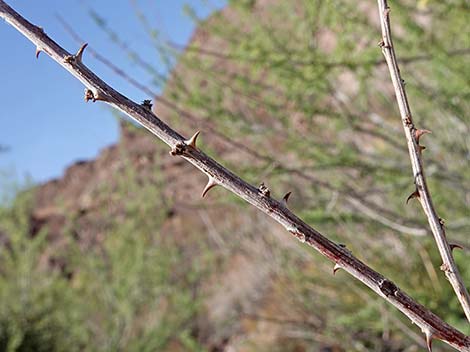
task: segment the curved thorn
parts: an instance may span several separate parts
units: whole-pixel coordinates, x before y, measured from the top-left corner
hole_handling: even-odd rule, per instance
[[[209,178],[208,182],[203,191],[201,195],[202,198],[204,198],[206,194],[207,194],[209,190],[218,185],[214,178],[210,177]]]
[[[416,129],[414,135],[415,133],[415,138],[418,143],[420,138],[420,137],[425,134],[429,134],[433,133],[429,130],[423,129]]]
[[[40,54],[42,51],[42,49],[38,46],[37,48],[36,46],[35,56],[38,60]]]
[[[75,60],[78,62],[82,62],[82,59],[83,53],[85,49],[88,45],[88,43],[85,43],[81,45],[81,46],[78,50],[75,56]]]
[[[284,206],[287,206],[289,197],[290,197],[292,192],[287,192],[289,193],[286,193],[282,199],[282,202]]]
[[[194,148],[195,149],[197,149],[196,146],[197,139],[200,133],[200,131],[197,131],[191,138],[185,141],[185,144]]]
[[[337,262],[334,266],[333,271],[333,275],[335,275],[337,271],[341,269],[341,267]]]
[[[432,352],[432,344],[434,336],[434,333],[428,330],[426,331],[425,332],[426,338],[426,342],[427,348],[429,352]]]
[[[452,251],[457,248],[463,250],[464,250],[464,247],[462,245],[455,243],[450,243],[449,246],[451,250]]]
[[[406,204],[408,204],[409,200],[413,199],[414,198],[419,198],[419,193],[416,189],[414,192],[409,195],[406,201]]]

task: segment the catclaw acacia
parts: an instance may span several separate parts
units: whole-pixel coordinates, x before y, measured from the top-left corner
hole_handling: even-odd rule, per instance
[[[310,226],[285,207],[277,200],[262,194],[260,190],[247,182],[198,149],[194,148],[187,148],[183,137],[150,111],[113,89],[83,64],[69,63],[64,62],[64,57],[70,54],[59,45],[16,12],[2,0],[0,0],[0,16],[24,35],[37,46],[42,46],[47,54],[84,84],[91,93],[91,100],[101,96],[106,103],[128,115],[160,139],[185,160],[189,162],[209,177],[209,184],[217,184],[232,192],[255,207],[280,224],[294,236],[316,250],[330,260],[336,263],[340,262],[343,269],[370,288],[381,297],[397,308],[424,331],[428,330],[436,332],[436,337],[458,350],[470,352],[470,338],[447,323],[408,295],[389,280],[368,266],[346,249],[335,243]]]

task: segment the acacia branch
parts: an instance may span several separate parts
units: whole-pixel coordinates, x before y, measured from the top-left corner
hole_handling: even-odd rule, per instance
[[[128,115],[172,148],[170,154],[179,156],[191,163],[210,178],[205,192],[216,185],[221,186],[234,193],[263,212],[283,226],[296,238],[312,247],[335,263],[335,269],[340,267],[362,282],[404,314],[425,333],[429,345],[433,338],[440,339],[460,351],[470,351],[470,338],[445,322],[426,308],[414,300],[391,281],[369,267],[357,258],[346,248],[331,241],[297,217],[287,207],[286,201],[279,201],[271,197],[270,190],[264,185],[257,188],[249,184],[205,154],[196,145],[197,132],[189,141],[184,138],[156,116],[149,108],[148,104],[140,105],[132,101],[109,86],[82,63],[81,56],[84,46],[82,46],[76,55],[72,55],[47,36],[42,28],[36,26],[27,21],[4,2],[0,0],[0,16],[35,44],[38,50],[46,53],[85,85],[85,100],[102,101]]]
[[[386,0],[378,0],[379,15],[382,33],[382,39],[379,44],[381,48],[388,66],[396,97],[407,142],[416,189],[410,196],[407,201],[412,198],[418,198],[427,218],[441,257],[443,262],[440,268],[445,274],[452,286],[463,309],[468,321],[470,322],[470,297],[457,268],[452,253],[452,246],[447,242],[444,224],[443,220],[439,217],[434,207],[431,195],[427,185],[423,167],[422,154],[424,147],[419,144],[420,137],[426,133],[430,133],[430,131],[419,129],[414,126],[411,112],[405,89],[405,85],[404,81],[401,77],[393,44],[390,25],[390,9]]]
[[[160,96],[147,86],[139,82],[98,52],[92,47],[88,46],[87,50],[94,58],[102,63],[120,77],[124,79],[130,84],[147,95],[155,97],[155,100],[184,117],[193,125],[203,126],[208,131],[219,138],[226,143],[246,153],[246,154],[274,165],[278,170],[297,175],[306,180],[331,191],[338,191],[334,186],[309,174],[302,168],[294,168],[277,161],[268,155],[263,154],[243,143],[239,143],[220,132],[206,119],[200,117],[180,108],[174,103]],[[376,204],[370,202],[355,192],[349,187],[339,190],[347,202],[357,210],[369,218],[382,224],[396,231],[409,235],[422,236],[426,235],[428,231],[422,227],[408,226],[401,222],[397,214],[393,214],[388,211],[388,217],[384,215],[387,211]],[[66,30],[78,44],[85,42],[63,18],[57,17]],[[378,134],[379,137],[387,140],[388,136]],[[367,131],[367,133],[377,135],[376,131]],[[143,63],[144,61],[137,55],[138,62]],[[360,126],[353,126],[360,131]],[[399,149],[402,145],[394,145]],[[124,47],[120,46],[124,50],[128,50]]]

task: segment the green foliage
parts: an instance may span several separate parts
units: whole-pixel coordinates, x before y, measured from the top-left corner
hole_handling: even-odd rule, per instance
[[[46,351],[81,350],[88,337],[87,332],[80,329],[80,325],[84,322],[84,313],[77,304],[77,296],[72,292],[66,279],[57,271],[44,270],[39,267],[41,256],[47,244],[45,232],[39,233],[33,239],[29,234],[29,212],[32,194],[27,192],[17,197],[14,205],[10,208],[2,208],[0,214],[0,228],[4,236],[4,244],[0,250],[0,349],[6,351]]]
[[[254,184],[265,181],[277,198],[282,196],[282,190],[294,190],[292,208],[305,220],[333,240],[344,243],[357,255],[379,271],[392,278],[421,302],[465,332],[467,323],[452,290],[439,269],[440,259],[431,236],[413,238],[406,231],[398,232],[348,200],[354,198],[382,216],[399,224],[427,228],[427,223],[416,201],[404,208],[404,201],[414,188],[407,152],[389,76],[377,43],[381,33],[376,24],[376,3],[342,0],[332,2],[312,1],[233,2],[230,17],[220,13],[202,24],[211,38],[193,42],[181,57],[179,70],[171,78],[184,71],[184,86],[169,84],[166,94],[175,98],[177,105],[208,120],[230,140],[240,141],[251,150],[230,166]],[[427,148],[423,155],[429,183],[439,214],[447,220],[447,231],[452,240],[468,245],[468,174],[469,92],[468,36],[462,29],[470,19],[463,2],[441,1],[420,2],[403,0],[391,4],[395,43],[416,126],[432,130],[433,134],[421,139]],[[383,315],[393,315],[396,322],[400,319],[396,312],[385,309],[381,303],[373,304],[360,285],[354,284],[331,304],[331,294],[339,287],[331,278],[321,279],[325,272],[312,269],[290,272],[289,267],[299,268],[298,258],[288,256],[289,262],[282,266],[293,293],[309,316],[325,317],[334,312],[326,321],[325,337],[335,331],[341,335],[347,350],[399,350],[405,339],[382,341],[384,334],[400,336],[399,323],[392,323],[384,333]],[[466,282],[470,282],[464,259],[459,261]],[[311,260],[316,263],[323,260],[315,256]],[[309,286],[310,278],[319,284]],[[329,294],[317,296],[323,290]]]
[[[101,221],[105,237],[91,248],[85,248],[71,236],[65,238],[67,245],[55,254],[51,254],[46,229],[32,238],[30,232],[30,212],[32,193],[22,193],[10,207],[2,208],[0,216],[0,229],[9,241],[0,250],[0,350],[11,351],[69,351],[80,350],[113,351],[118,350],[141,351],[171,350],[170,346],[180,345],[186,351],[202,351],[192,332],[193,321],[201,309],[200,301],[194,288],[207,272],[210,256],[186,258],[173,239],[163,236],[159,231],[168,209],[159,202],[159,190],[149,180],[143,185],[138,183],[135,171],[128,164],[120,176],[116,176],[117,184],[113,190],[114,202],[123,203],[125,212],[119,219],[108,219],[112,215],[104,207],[101,214],[96,214]],[[82,230],[78,217],[70,220],[68,228],[75,232]],[[54,259],[58,256],[64,260],[66,268],[54,268]],[[110,196],[100,192],[97,197]]]

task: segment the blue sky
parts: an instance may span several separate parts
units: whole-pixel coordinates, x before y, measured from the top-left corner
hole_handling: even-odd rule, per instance
[[[118,138],[118,123],[108,108],[101,104],[85,104],[83,100],[83,86],[63,69],[43,53],[37,61],[34,55],[35,46],[5,22],[0,20],[0,40],[2,51],[0,58],[0,99],[1,103],[0,118],[0,145],[5,145],[10,149],[5,153],[0,153],[0,194],[10,187],[11,180],[21,183],[28,177],[35,182],[42,182],[60,176],[66,167],[75,161],[94,158],[102,148],[116,142]],[[143,10],[151,25],[164,37],[181,44],[186,44],[194,28],[194,22],[183,12],[183,5],[188,4],[196,10],[199,16],[206,16],[223,5],[225,0],[104,0],[97,1],[83,0],[44,0],[40,1],[6,0],[8,4],[31,22],[44,28],[46,33],[70,52],[75,52],[78,46],[60,23],[55,15],[60,15],[72,26],[74,30],[94,48],[123,69],[134,78],[147,85],[151,85],[151,76],[136,65],[108,39],[107,35],[95,24],[90,15],[90,9],[101,15],[108,26],[118,33],[127,44],[149,62],[154,63],[156,69],[164,73],[166,68],[159,60],[156,50],[135,13],[137,8]],[[84,62],[115,88],[138,102],[148,98],[85,52]]]

